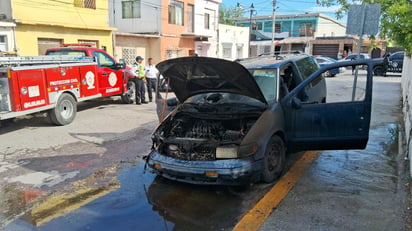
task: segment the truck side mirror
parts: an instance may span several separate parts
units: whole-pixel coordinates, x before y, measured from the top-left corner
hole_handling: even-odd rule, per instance
[[[119,59],[119,68],[121,69],[125,69],[126,67],[126,63],[124,59]]]

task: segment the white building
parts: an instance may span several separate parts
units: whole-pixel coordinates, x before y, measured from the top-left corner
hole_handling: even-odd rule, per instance
[[[10,2],[8,1],[0,1],[0,52],[4,52],[9,53],[9,52],[14,53],[16,52],[15,31],[16,24],[11,19],[11,17],[12,19]]]
[[[219,24],[219,40],[218,57],[230,60],[234,60],[240,58],[244,58],[248,57],[249,37],[249,27],[242,27]]]
[[[222,2],[222,0],[195,0],[195,13],[194,33],[195,39],[195,51],[199,56],[216,57],[218,56],[218,35],[217,33],[219,25],[218,22],[219,19],[218,14],[219,10],[219,6]]]

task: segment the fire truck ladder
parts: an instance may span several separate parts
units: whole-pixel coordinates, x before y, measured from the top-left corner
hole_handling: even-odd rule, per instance
[[[62,55],[49,55],[45,56],[32,56],[10,57],[0,57],[0,67],[12,67],[32,65],[38,65],[55,64],[78,63],[91,63],[95,62],[95,58],[93,57],[80,56]]]

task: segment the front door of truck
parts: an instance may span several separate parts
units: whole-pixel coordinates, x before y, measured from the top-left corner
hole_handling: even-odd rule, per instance
[[[372,61],[368,65],[368,72],[366,76],[366,80],[363,78],[365,88],[361,100],[351,100],[344,102],[321,103],[314,101],[302,102],[297,96],[300,90],[305,89],[321,72],[326,70],[324,67],[314,73],[299,85],[282,100],[286,124],[288,149],[292,151],[315,150],[340,149],[364,149],[368,140],[371,115],[373,67]],[[335,68],[340,64],[332,64]]]
[[[98,64],[98,70],[99,92],[104,96],[117,95],[122,93],[123,87],[123,79],[122,70],[117,68],[116,61],[107,54],[99,51],[93,51],[93,56],[96,57]]]

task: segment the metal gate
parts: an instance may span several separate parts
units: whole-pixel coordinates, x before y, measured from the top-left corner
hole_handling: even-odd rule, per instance
[[[313,47],[313,55],[319,55],[328,57],[332,58],[337,59],[339,50],[339,44],[314,44]]]

